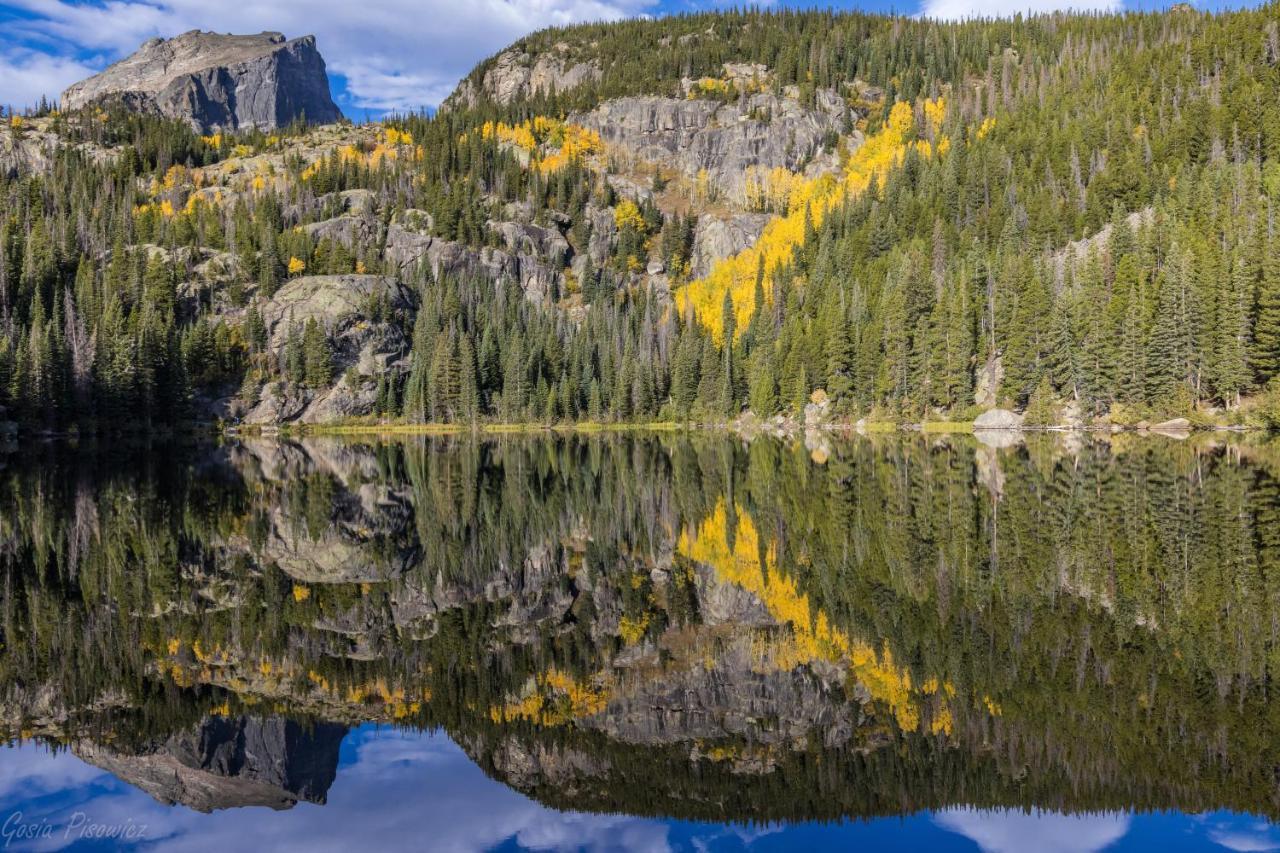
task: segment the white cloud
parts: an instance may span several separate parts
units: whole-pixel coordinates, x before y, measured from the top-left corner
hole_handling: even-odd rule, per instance
[[[292,37],[313,33],[330,71],[346,78],[352,102],[358,107],[405,110],[436,105],[478,61],[528,32],[547,26],[613,19],[639,14],[654,4],[654,0],[355,0],[283,0],[273,3],[211,3],[206,0],[108,0],[102,3],[84,4],[58,0],[10,0],[9,4],[25,11],[31,18],[6,21],[3,39],[11,43],[37,46],[56,57],[102,55],[108,62],[128,54],[147,38],[172,36],[193,29],[245,33],[274,29]],[[42,87],[53,98],[64,85],[90,73],[72,59],[52,59],[62,74],[39,70],[43,61],[35,51],[11,52],[12,68],[0,67],[0,102],[30,103],[30,93]],[[14,79],[28,80],[20,86]]]
[[[37,746],[6,746],[0,755],[0,802],[19,793],[32,797],[90,783],[97,778],[106,776],[105,771],[93,767],[66,753],[54,755]]]
[[[925,0],[921,12],[923,17],[941,20],[954,20],[977,18],[1011,17],[1018,14],[1031,14],[1058,11],[1101,12],[1114,12],[1123,9],[1122,0]]]
[[[934,822],[943,828],[970,838],[986,853],[1011,853],[1031,849],[1046,853],[1092,853],[1103,849],[1123,837],[1129,829],[1130,817],[1123,814],[1070,815],[1040,811],[1029,813],[1013,810],[980,810],[968,808],[955,808],[936,812],[933,817]]]
[[[1209,839],[1216,844],[1239,853],[1257,853],[1280,850],[1280,829],[1264,821],[1248,820],[1233,820],[1229,818],[1214,820],[1207,833]]]
[[[79,61],[20,48],[5,48],[0,45],[0,105],[11,106],[20,109],[38,104],[42,96],[47,96],[52,102],[67,85],[95,73],[96,69]]]

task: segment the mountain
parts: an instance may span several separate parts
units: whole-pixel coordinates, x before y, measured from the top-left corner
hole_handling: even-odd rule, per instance
[[[13,116],[1,130],[0,312],[11,319],[0,339],[0,404],[26,429],[139,430],[200,419],[253,425],[501,422],[900,423],[988,421],[1110,430],[1185,418],[1191,426],[1277,426],[1280,412],[1280,254],[1272,207],[1280,196],[1279,15],[1271,7],[1209,15],[1194,10],[948,23],[858,13],[730,12],[557,28],[530,35],[477,65],[438,111],[358,126],[342,124],[205,133],[139,106],[141,95],[97,101],[103,109]],[[201,37],[258,45],[224,50],[237,56],[293,45],[268,37]],[[109,72],[168,91],[161,74]]]
[[[240,717],[208,717],[198,724],[137,749],[126,751],[88,740],[79,741],[74,748],[78,757],[145,791],[159,801],[170,805],[178,803],[200,812],[248,806],[263,806],[279,810],[293,807],[299,800],[323,804],[337,771],[339,746],[347,731],[346,726],[322,722],[308,727],[281,717]]]
[[[155,38],[143,44],[139,50],[96,75],[69,87],[62,95],[62,108],[71,110],[112,98],[132,108],[184,120],[200,133],[249,129],[271,130],[301,119],[314,123],[333,123],[343,117],[331,98],[325,65],[311,35],[287,41],[281,33],[266,32],[256,35],[225,35],[194,30],[170,39]]]

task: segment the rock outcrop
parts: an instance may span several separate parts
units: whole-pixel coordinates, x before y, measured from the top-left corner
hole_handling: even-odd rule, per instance
[[[42,174],[50,172],[59,149],[73,148],[86,158],[98,163],[112,159],[118,154],[118,149],[100,146],[92,142],[72,143],[54,130],[54,120],[48,116],[32,118],[19,118],[0,122],[0,174],[12,177],[30,174]]]
[[[200,812],[246,806],[264,806],[279,810],[290,808],[300,800],[323,804],[336,774],[340,744],[348,729],[342,725],[320,722],[307,729],[297,722],[280,718],[236,718],[210,717],[194,728],[133,752],[82,740],[74,749],[82,759],[109,772],[166,804],[181,804]]]
[[[267,332],[268,346],[277,359],[282,358],[291,335],[300,333],[308,321],[314,320],[327,337],[333,357],[335,383],[318,395],[277,381],[269,384],[244,420],[253,424],[271,424],[284,422],[327,423],[369,414],[375,404],[378,378],[389,375],[398,376],[408,371],[412,312],[415,307],[413,293],[395,277],[355,274],[299,277],[287,283],[263,307],[261,314]]]
[[[53,156],[60,142],[54,134],[32,130],[6,123],[0,126],[0,175],[14,176],[47,172],[52,162]]]
[[[753,166],[766,170],[778,167],[810,174],[838,169],[836,158],[824,147],[827,140],[847,130],[848,107],[834,91],[820,91],[816,109],[806,109],[795,96],[761,92],[727,103],[704,98],[630,97],[608,100],[590,112],[571,116],[571,121],[597,131],[606,143],[647,162],[663,164],[694,180],[703,172],[714,187],[733,202],[742,203],[748,168]]]
[[[576,62],[567,56],[567,45],[557,44],[552,52],[534,56],[514,48],[499,53],[484,71],[478,85],[470,79],[462,81],[455,93],[446,101],[445,105],[472,106],[485,98],[505,105],[517,99],[540,94],[544,95],[567,91],[587,82],[598,80],[601,74],[600,66],[590,62]]]
[[[281,34],[266,32],[256,35],[224,35],[193,30],[171,39],[151,39],[136,52],[100,73],[68,88],[62,95],[62,107],[68,110],[103,101],[119,102],[132,109],[184,120],[201,133],[254,128],[266,130],[282,127],[301,117],[312,123],[332,123],[343,117],[330,94],[325,64],[311,35],[289,40]]]
[[[708,276],[716,261],[733,255],[755,244],[771,216],[759,213],[743,213],[721,218],[707,213],[699,217],[691,252],[691,276],[696,279]]]
[[[518,284],[526,297],[534,303],[544,304],[563,277],[559,265],[540,259],[539,254],[545,250],[562,263],[568,251],[568,243],[557,234],[553,236],[547,229],[535,229],[538,236],[534,236],[533,226],[524,226],[514,223],[491,223],[490,228],[497,232],[513,249],[509,252],[493,247],[474,247],[427,234],[410,225],[393,222],[387,230],[385,257],[403,276],[409,276],[421,269],[436,280],[446,276],[461,279],[476,277],[495,282],[508,281]]]

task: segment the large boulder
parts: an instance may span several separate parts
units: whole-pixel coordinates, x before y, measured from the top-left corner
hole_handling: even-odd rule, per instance
[[[68,88],[62,95],[62,107],[69,110],[102,101],[115,102],[140,112],[150,112],[187,121],[196,130],[205,134],[220,130],[275,129],[302,118],[313,123],[333,123],[343,116],[331,97],[325,65],[311,35],[289,40],[279,33],[267,32],[255,35],[226,35],[194,30],[171,39],[150,39],[136,52],[101,72]]]
[[[991,409],[978,416],[974,421],[973,426],[974,430],[1018,430],[1022,428],[1023,422],[1023,416],[1005,409]]]
[[[1191,430],[1193,426],[1191,421],[1184,417],[1180,417],[1164,421],[1151,426],[1150,429],[1157,431],[1168,432],[1186,432]]]

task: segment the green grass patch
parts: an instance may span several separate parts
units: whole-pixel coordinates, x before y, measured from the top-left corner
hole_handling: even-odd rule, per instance
[[[926,421],[921,425],[923,433],[973,433],[973,421]]]

